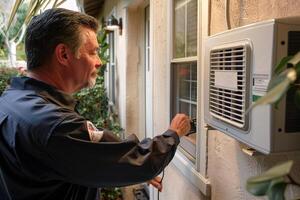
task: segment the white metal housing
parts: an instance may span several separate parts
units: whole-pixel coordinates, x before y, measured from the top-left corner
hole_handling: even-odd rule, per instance
[[[300,150],[300,110],[296,108],[293,102],[293,93],[291,90],[286,97],[282,100],[277,109],[270,105],[259,106],[255,108],[247,116],[245,113],[249,105],[265,94],[275,66],[282,58],[288,55],[293,55],[300,50],[300,17],[274,19],[257,23],[234,29],[218,34],[209,37],[205,43],[205,78],[204,83],[205,101],[205,121],[213,127],[233,137],[251,147],[263,153],[281,152],[288,151]]]

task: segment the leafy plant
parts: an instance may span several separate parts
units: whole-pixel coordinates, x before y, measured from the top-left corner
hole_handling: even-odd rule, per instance
[[[10,80],[13,76],[15,76],[19,74],[18,70],[15,68],[0,67],[0,97],[1,95],[8,85]]]
[[[101,200],[122,200],[122,193],[120,188],[105,188],[101,189]]]
[[[298,82],[300,74],[300,51],[294,56],[289,56],[282,59],[275,69],[274,75],[269,84],[267,93],[259,99],[247,110],[246,114],[254,108],[259,105],[268,104],[274,104],[277,106],[280,101],[283,97],[289,90],[289,89],[294,91],[294,101],[296,106],[300,109],[300,88]],[[284,200],[285,198],[284,193],[287,186],[289,184],[300,186],[300,184],[293,180],[290,174],[291,169],[294,161],[288,161],[284,163],[273,167],[259,176],[249,178],[246,185],[247,191],[256,196],[262,196],[267,195],[270,200]],[[292,67],[285,68],[288,63]]]
[[[289,174],[291,170],[293,163],[291,160],[271,168],[262,174],[258,176],[254,177],[248,179],[246,189],[247,187],[247,191],[256,196],[262,196],[267,195],[269,199],[274,200],[284,200],[284,193],[287,186],[289,184],[300,186],[297,182],[293,180],[291,176]]]

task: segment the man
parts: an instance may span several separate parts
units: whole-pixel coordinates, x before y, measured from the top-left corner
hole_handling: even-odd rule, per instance
[[[136,136],[132,135],[123,141],[120,141],[107,131],[99,130],[90,122],[81,117],[75,110],[75,102],[72,98],[71,94],[85,87],[92,87],[95,83],[98,68],[102,65],[97,53],[99,47],[97,42],[96,33],[98,26],[97,22],[94,18],[80,13],[62,9],[51,9],[33,18],[26,31],[25,44],[28,66],[28,77],[19,77],[12,80],[10,88],[5,91],[0,99],[0,185],[1,199],[52,199],[95,199],[99,197],[97,187],[123,186],[147,181],[152,179],[151,183],[156,187],[162,189],[158,179],[154,178],[164,169],[174,156],[180,137],[186,134],[190,128],[188,117],[182,114],[176,115],[167,131],[161,135],[139,142]]]

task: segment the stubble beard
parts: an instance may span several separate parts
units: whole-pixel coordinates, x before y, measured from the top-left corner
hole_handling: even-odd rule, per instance
[[[92,76],[94,77],[90,77],[88,83],[87,87],[91,89],[92,88],[95,86],[96,82],[96,80],[97,76]]]

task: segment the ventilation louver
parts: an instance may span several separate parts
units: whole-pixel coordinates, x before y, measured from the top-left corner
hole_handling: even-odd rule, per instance
[[[246,43],[240,43],[227,47],[219,47],[213,48],[210,52],[210,60],[209,105],[209,110],[212,116],[241,129],[247,129],[248,125],[248,121],[245,112],[248,106],[248,98],[249,94],[247,85],[249,74],[248,69],[249,71],[249,45]]]

